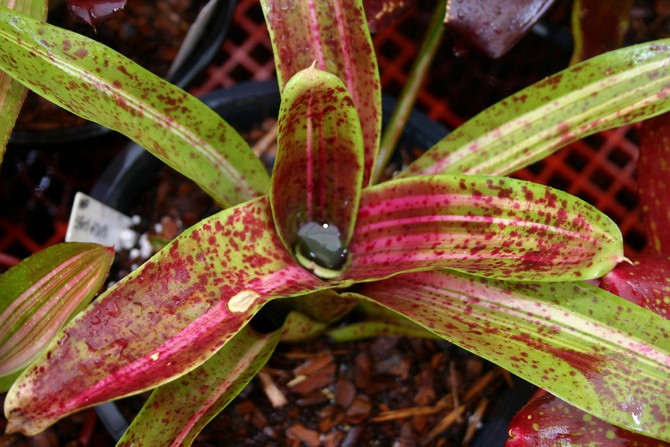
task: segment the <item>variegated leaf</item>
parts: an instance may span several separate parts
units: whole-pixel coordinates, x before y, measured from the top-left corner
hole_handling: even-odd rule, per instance
[[[230,402],[258,372],[265,364],[277,345],[281,331],[276,331],[270,334],[259,334],[247,326],[238,333],[210,359],[192,372],[154,390],[142,409],[118,443],[117,447],[158,445],[163,446],[190,446],[202,428]]]
[[[373,300],[409,318],[442,337],[480,356],[541,387],[594,416],[627,429],[668,441],[670,437],[670,322],[653,313],[585,282],[563,283],[528,283],[490,280],[444,270],[400,275],[381,282],[364,284],[359,291]]]
[[[592,206],[566,193],[544,186],[503,177],[467,176],[434,176],[391,181],[363,191],[355,234],[351,246],[352,265],[342,278],[366,281],[408,271],[440,267],[456,268],[473,274],[504,279],[546,281],[586,279],[601,276],[623,259],[621,234],[615,223]]]
[[[263,197],[220,212],[189,228],[148,261],[110,289],[64,329],[36,362],[32,364],[16,382],[7,396],[5,406],[9,432],[37,433],[58,419],[81,408],[155,387],[191,371],[209,358],[235,335],[268,300],[317,290],[329,287],[299,266],[285,250],[275,232],[267,199]]]
[[[337,270],[346,259],[346,248],[352,236],[363,181],[363,144],[360,124],[350,96],[340,79],[331,74],[312,67],[297,73],[287,84],[283,94],[279,117],[277,158],[272,178],[271,204],[277,230],[288,251],[293,251],[298,243],[305,243],[305,237],[312,237],[317,244],[319,239],[310,234],[302,235],[309,224],[321,231],[331,230],[332,237],[339,249],[334,252],[321,253],[311,246],[308,251],[314,253],[320,266]]]
[[[22,369],[38,356],[41,351],[66,322],[90,302],[100,289],[106,277],[114,257],[113,249],[90,243],[62,243],[47,248],[29,257],[0,276],[0,376],[0,392],[6,391]]]
[[[229,206],[267,192],[269,188],[269,179],[264,167],[241,136],[214,112],[194,97],[149,72],[133,62],[101,44],[77,34],[26,17],[0,6],[0,69],[49,100],[84,118],[94,121],[126,135],[199,185],[222,206]]]
[[[400,177],[453,173],[505,175],[545,157],[554,151],[574,141],[600,131],[649,118],[670,109],[670,40],[660,40],[621,49],[595,57],[549,77],[505,99],[477,115],[444,138],[401,173]]]
[[[262,0],[261,2],[272,41],[280,91],[296,73],[315,64],[316,68],[332,73],[343,81],[350,93],[358,113],[362,127],[365,152],[364,161],[364,184],[367,184],[378,149],[381,129],[381,89],[375,52],[371,40],[361,0],[329,0],[325,1],[305,0]]]

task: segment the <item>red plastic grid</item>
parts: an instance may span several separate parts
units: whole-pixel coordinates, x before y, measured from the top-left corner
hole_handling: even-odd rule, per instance
[[[444,42],[428,79],[418,98],[417,106],[434,119],[453,128],[489,105],[531,83],[566,66],[569,55],[565,50],[540,36],[528,35],[506,57],[493,61],[474,53],[462,52],[455,55],[448,37]],[[626,239],[628,252],[639,250],[645,243],[636,196],[634,173],[637,154],[634,132],[630,127],[606,132],[576,143],[546,159],[517,173],[518,177],[555,186],[586,199],[607,213],[619,224]],[[258,0],[241,0],[237,6],[231,31],[211,65],[198,80],[191,92],[201,95],[217,88],[230,86],[240,81],[269,79],[275,75],[269,39]],[[90,183],[77,185],[76,175],[68,179],[52,175],[52,184],[49,190],[53,193],[59,183],[61,199],[46,201],[37,196],[25,200],[24,209],[42,209],[40,219],[53,219],[53,233],[47,237],[33,234],[25,212],[4,212],[0,219],[0,251],[21,256],[61,240],[74,189],[86,190]],[[413,10],[394,26],[374,36],[384,91],[396,95],[405,80],[430,14],[431,2],[422,0],[418,9]],[[86,175],[97,173],[107,158],[95,155],[74,164],[87,167]],[[29,193],[40,192],[39,179],[22,185]],[[61,163],[55,162],[41,170],[54,174],[63,168]],[[7,194],[6,176],[3,171],[1,189]]]

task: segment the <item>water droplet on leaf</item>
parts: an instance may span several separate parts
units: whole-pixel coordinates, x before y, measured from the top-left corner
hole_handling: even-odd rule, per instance
[[[336,225],[326,223],[308,222],[300,227],[297,235],[298,239],[297,250],[301,255],[322,267],[333,270],[337,270],[345,263],[347,256],[347,249],[342,242],[340,232]]]

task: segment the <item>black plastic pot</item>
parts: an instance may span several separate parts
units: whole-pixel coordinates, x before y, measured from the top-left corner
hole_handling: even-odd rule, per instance
[[[147,187],[152,174],[162,167],[163,163],[139,146],[133,143],[128,146],[113,162],[103,174],[89,195],[122,212],[128,212],[138,197],[140,191]],[[267,116],[276,117],[280,103],[279,93],[276,81],[268,81],[239,84],[229,89],[216,91],[200,99],[217,112],[236,129],[247,129]],[[470,447],[502,447],[506,443],[508,422],[527,401],[536,387],[515,377],[515,386],[505,391],[492,411],[487,414],[484,427],[480,430]],[[411,115],[400,143],[410,147],[429,148],[447,133],[447,129],[431,120],[423,113],[416,111]],[[119,439],[128,425],[114,403],[107,403],[95,407],[103,423],[115,439]],[[396,101],[385,97],[383,101],[383,111],[384,119],[389,118]]]
[[[227,34],[237,1],[233,0],[219,0],[216,4],[209,20],[205,25],[195,44],[191,50],[181,62],[166,79],[181,88],[186,88],[197,75],[207,67],[220,47],[223,40]],[[92,122],[66,128],[49,130],[20,129],[14,129],[10,138],[10,143],[24,145],[61,144],[73,141],[83,141],[109,133],[110,129]]]

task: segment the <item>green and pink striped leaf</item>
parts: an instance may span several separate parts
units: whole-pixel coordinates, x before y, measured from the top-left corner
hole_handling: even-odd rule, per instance
[[[361,0],[261,0],[273,47],[276,68],[281,92],[295,74],[315,64],[316,68],[334,74],[343,81],[350,93],[358,113],[362,127],[365,152],[364,184],[368,184],[372,167],[378,150],[381,131],[381,87],[375,53],[370,36]]]
[[[220,212],[189,228],[148,261],[110,289],[61,332],[36,362],[31,365],[15,383],[7,396],[5,406],[9,432],[37,433],[58,419],[79,409],[161,385],[194,369],[213,355],[237,333],[265,303],[273,298],[302,294],[329,286],[297,265],[276,235],[267,198],[263,197]]]
[[[438,335],[476,354],[541,387],[594,416],[621,427],[670,441],[670,324],[660,316],[585,282],[557,283],[537,283],[500,281],[471,276],[452,271],[443,270],[399,275],[384,281],[362,284],[359,293],[411,319]]]
[[[98,292],[102,286],[114,257],[114,249],[90,243],[62,243],[47,248],[29,257],[0,276],[0,370],[0,392],[5,392],[22,370],[35,359],[66,322],[84,308]]]
[[[335,225],[339,230],[342,243],[346,246],[352,237],[361,192],[363,176],[363,144],[360,124],[351,98],[341,80],[332,74],[312,67],[297,73],[287,84],[284,90],[279,114],[277,156],[272,177],[271,201],[273,214],[277,230],[287,249],[292,252],[296,244],[298,229],[308,222]]]
[[[281,331],[276,331],[270,334],[258,334],[247,325],[212,357],[198,368],[179,378],[154,390],[142,409],[117,444],[117,447],[124,447],[148,445],[165,446],[190,446],[202,428],[239,394],[246,385],[263,367],[273,352],[279,340]]]
[[[363,191],[355,234],[350,249],[353,262],[343,278],[364,281],[382,278],[402,272],[442,267],[454,268],[476,275],[515,280],[552,281],[586,279],[602,276],[623,259],[621,234],[615,223],[592,206],[566,193],[545,186],[504,177],[466,176],[434,176],[395,180]]]
[[[595,57],[549,77],[505,99],[482,112],[452,132],[419,158],[400,174],[401,177],[442,174],[473,174],[506,175],[543,158],[558,149],[574,141],[600,131],[643,120],[670,110],[670,65],[666,64],[670,56],[670,40],[666,39],[624,48]]]
[[[58,105],[82,117],[96,122],[128,136],[169,165],[194,181],[224,207],[236,204],[267,192],[269,188],[269,178],[262,164],[241,136],[214,112],[196,98],[147,71],[133,62],[101,44],[73,32],[67,31],[27,17],[0,6],[0,69],[32,90]]]
[[[670,255],[670,208],[669,204],[670,192],[670,114],[666,113],[657,117],[644,121],[638,129],[638,134],[640,142],[640,151],[637,169],[638,190],[643,217],[642,221],[648,238],[648,247],[653,253]]]
[[[0,165],[3,159],[4,152],[26,93],[26,88],[6,73],[0,71],[0,110],[3,110],[0,114]],[[47,0],[0,0],[0,4],[34,18],[38,19],[45,20],[47,16]]]
[[[517,414],[510,423],[509,430],[509,437],[505,447],[621,447],[669,447],[669,443],[650,438],[618,427],[596,418],[570,405],[541,389]]]

